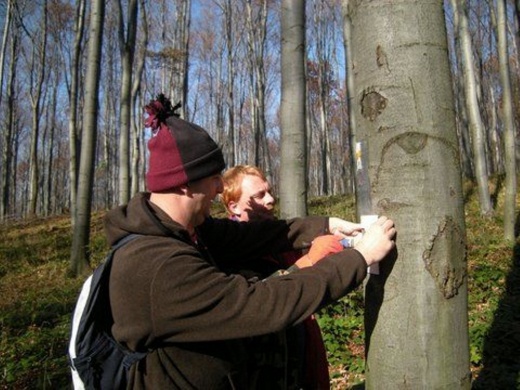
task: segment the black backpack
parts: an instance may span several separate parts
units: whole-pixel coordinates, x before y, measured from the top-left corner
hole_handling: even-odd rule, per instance
[[[74,389],[125,389],[127,382],[127,372],[132,365],[146,356],[147,352],[134,352],[127,349],[116,342],[111,332],[113,321],[109,298],[109,278],[114,252],[122,246],[139,235],[132,234],[122,239],[114,245],[104,261],[84,283],[74,311],[68,355],[71,368]]]

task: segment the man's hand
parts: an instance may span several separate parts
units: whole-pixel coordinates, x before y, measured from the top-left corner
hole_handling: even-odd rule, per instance
[[[368,266],[369,266],[382,260],[395,246],[394,237],[395,239],[396,232],[393,221],[382,215],[374,224],[372,224],[364,234],[360,241],[354,245],[354,249],[358,250],[363,256]]]
[[[363,227],[361,224],[350,222],[339,218],[333,217],[329,217],[329,233],[339,235],[342,237],[349,236],[356,236],[364,231]]]

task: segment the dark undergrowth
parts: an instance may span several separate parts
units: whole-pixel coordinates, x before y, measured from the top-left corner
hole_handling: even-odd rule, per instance
[[[71,386],[66,356],[71,314],[83,279],[67,277],[71,236],[70,219],[66,216],[10,222],[0,226],[0,325],[1,329],[0,350],[0,389],[63,389]],[[477,196],[470,185],[466,189],[466,220],[469,250],[468,267],[470,354],[474,390],[487,389],[520,389],[520,247],[502,240],[501,198],[497,189],[497,214],[489,219],[480,216]],[[334,389],[363,388],[364,360],[363,297],[361,288],[320,314],[319,319],[328,351],[332,381]],[[352,198],[336,196],[311,200],[309,210],[311,214],[337,215],[354,220],[354,206]],[[92,219],[91,248],[93,263],[98,263],[104,256],[106,249],[101,220],[103,213],[95,213]]]

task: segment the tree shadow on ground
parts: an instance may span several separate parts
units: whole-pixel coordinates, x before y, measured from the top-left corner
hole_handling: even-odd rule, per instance
[[[473,383],[472,390],[515,389],[520,389],[520,244],[518,239],[520,228],[520,213],[516,218],[515,231],[516,243],[513,250],[513,257],[510,271],[506,279],[505,291],[496,310],[493,322],[484,341],[483,360],[483,368],[479,375]]]

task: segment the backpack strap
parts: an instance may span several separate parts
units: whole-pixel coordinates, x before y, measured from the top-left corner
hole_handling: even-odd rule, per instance
[[[143,236],[140,234],[132,233],[118,240],[111,248],[111,255],[118,249],[130,241],[140,236]]]
[[[126,369],[130,369],[131,366],[145,357],[148,353],[148,352],[127,351],[127,355],[125,357],[123,361],[123,365]]]

